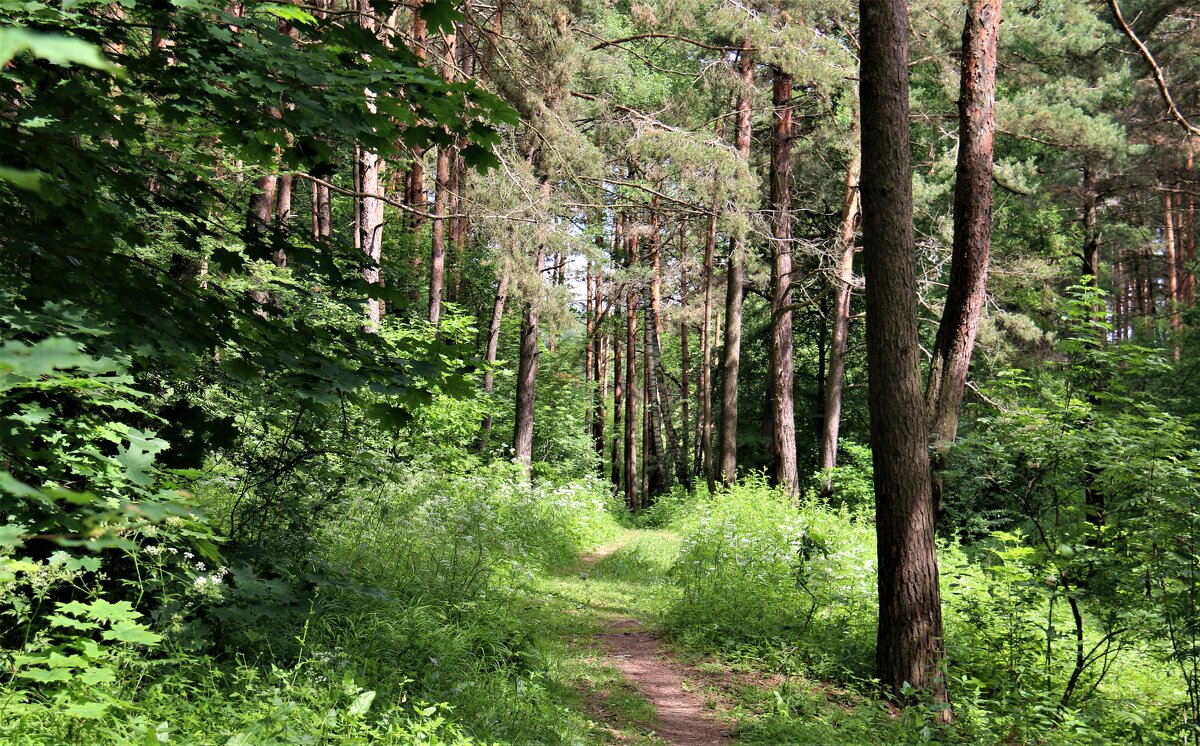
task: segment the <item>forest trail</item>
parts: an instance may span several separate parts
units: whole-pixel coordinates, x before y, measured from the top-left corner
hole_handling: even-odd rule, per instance
[[[579,674],[585,699],[582,706],[602,723],[601,729],[612,743],[668,744],[672,746],[716,746],[733,743],[728,718],[720,718],[720,698],[704,693],[703,673],[678,660],[664,643],[649,629],[648,621],[665,585],[665,573],[678,538],[666,532],[633,530],[620,540],[582,556],[577,564],[565,572],[554,595],[574,603],[563,612],[582,621],[566,642],[574,649],[586,648],[588,654],[580,662],[588,669]]]

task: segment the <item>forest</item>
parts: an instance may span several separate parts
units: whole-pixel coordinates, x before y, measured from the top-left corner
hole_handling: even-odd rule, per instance
[[[1191,744],[1200,734],[1200,319],[1195,307],[1200,87],[1200,5],[1190,0],[409,0],[0,0],[0,744],[684,744]]]

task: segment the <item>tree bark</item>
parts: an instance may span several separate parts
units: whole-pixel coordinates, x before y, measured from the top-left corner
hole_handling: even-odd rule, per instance
[[[627,391],[625,399],[624,434],[624,480],[626,504],[630,511],[636,513],[640,510],[640,494],[637,462],[636,425],[636,400],[637,396],[636,375],[636,293],[629,287],[626,291],[626,363],[625,374]]]
[[[356,231],[355,244],[365,255],[369,262],[362,274],[367,283],[374,285],[382,285],[382,273],[380,265],[382,254],[383,202],[378,197],[370,196],[355,197]],[[376,154],[358,146],[356,150],[356,191],[362,195],[379,195],[384,161]],[[378,299],[369,298],[367,302],[367,329],[372,330],[378,329],[382,315],[382,304]]]
[[[738,387],[740,363],[745,250],[744,239],[738,239],[731,248],[728,261],[726,301],[726,327],[722,359],[722,412],[719,438],[720,442],[721,478],[726,485],[736,482],[737,459]],[[754,63],[749,38],[743,41],[739,56],[739,84],[737,106],[735,149],[738,156],[743,162],[749,162],[754,88]]]
[[[677,464],[677,473],[680,480],[690,491],[693,472],[689,463],[691,444],[689,435],[690,431],[690,371],[689,326],[686,320],[686,314],[688,302],[688,287],[686,269],[686,223],[681,220],[679,237],[681,317],[679,325],[681,362],[680,381],[681,425],[680,435],[681,441],[678,451],[680,458]]]
[[[794,498],[799,496],[799,478],[797,468],[793,389],[794,382],[791,274],[792,270],[791,183],[791,144],[793,136],[792,75],[775,67],[773,85],[774,117],[770,195],[773,210],[774,256],[772,279],[772,352],[770,366],[774,389],[773,429],[777,485]]]
[[[1100,242],[1097,228],[1098,218],[1098,180],[1094,170],[1089,167],[1085,166],[1083,172],[1084,205],[1082,219],[1082,224],[1084,231],[1084,241],[1081,274],[1092,279],[1088,283],[1094,286],[1098,285],[1098,278],[1100,263]]]
[[[1001,0],[970,0],[962,38],[962,58],[959,109],[959,143],[955,189],[952,258],[947,296],[935,341],[925,395],[933,446],[931,482],[935,515],[940,512],[944,482],[943,471],[948,466],[950,449],[956,436],[962,402],[981,313],[985,301],[990,250],[995,113],[997,46],[1001,15]]]
[[[489,328],[485,354],[484,392],[489,398],[494,391],[494,367],[496,363],[504,310],[506,303],[509,280],[508,271],[501,271],[494,299],[492,315]],[[490,436],[493,423],[493,418],[489,404],[489,410],[483,421],[480,442],[480,450],[484,449]]]
[[[449,208],[451,200],[451,166],[457,155],[453,146],[440,146],[437,153],[433,224],[431,234],[431,255],[429,288],[428,319],[435,327],[440,323],[445,289],[446,242],[448,232]],[[454,33],[445,33],[443,37],[442,77],[448,82],[454,83],[456,66],[456,37]]]
[[[843,397],[846,357],[851,309],[853,277],[854,242],[859,210],[859,177],[861,165],[861,150],[855,149],[848,166],[842,205],[842,215],[838,238],[839,254],[835,277],[836,288],[833,305],[832,332],[829,346],[824,395],[822,438],[819,465],[823,472],[823,492],[827,497],[832,491],[832,469],[836,467]],[[853,130],[858,131],[858,115],[855,111]]]
[[[539,349],[538,339],[539,329],[538,298],[529,298],[524,304],[518,369],[513,447],[515,458],[523,464],[527,475],[531,475],[532,463],[532,447],[534,427],[534,411]],[[534,265],[535,282],[540,284],[549,230],[548,223],[543,223]],[[552,186],[548,176],[542,175],[541,186],[544,220],[549,221],[549,205]]]
[[[904,698],[906,684],[946,701],[942,667],[944,651],[928,452],[927,427],[921,388],[920,355],[917,327],[917,294],[913,221],[908,96],[908,10],[906,0],[860,0],[861,44],[860,96],[862,116],[862,192],[864,263],[866,273],[867,339],[871,443],[873,455],[878,558],[879,617],[876,656],[877,676],[894,697]]]
[[[1181,356],[1179,337],[1181,330],[1177,259],[1178,245],[1173,194],[1169,191],[1163,191],[1164,222],[1164,241],[1166,272],[1166,310],[1169,320],[1172,354],[1177,363]]]
[[[613,336],[613,384],[614,398],[612,440],[610,461],[611,465],[611,476],[614,492],[622,493],[624,468],[623,463],[623,451],[621,447],[621,440],[623,433],[623,425],[622,421],[624,409],[623,394],[623,374],[621,333],[617,332]]]
[[[701,336],[701,367],[698,387],[700,392],[700,450],[707,487],[710,494],[716,492],[716,467],[713,450],[712,365],[712,341],[713,309],[712,294],[714,257],[717,233],[718,211],[715,178],[714,181],[714,195],[709,217],[703,260],[704,302]]]
[[[313,201],[312,212],[312,239],[317,242],[330,238],[332,233],[331,193],[328,187],[320,184],[312,183],[312,197]]]

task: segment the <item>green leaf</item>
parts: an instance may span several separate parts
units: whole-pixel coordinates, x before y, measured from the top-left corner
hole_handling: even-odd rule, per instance
[[[425,21],[430,32],[452,31],[455,22],[463,20],[464,16],[454,6],[450,0],[434,0],[421,5],[419,12],[420,16]]]
[[[310,26],[317,26],[317,20],[313,15],[296,6],[290,5],[283,5],[270,4],[260,7],[263,11],[279,19]]]
[[[42,171],[17,169],[0,166],[0,181],[6,182],[19,189],[34,192],[40,192],[43,178],[47,175]]]
[[[144,625],[123,622],[115,625],[100,635],[105,639],[135,644],[152,646],[161,641],[162,636],[148,630]]]
[[[75,717],[86,719],[98,719],[104,716],[110,706],[106,703],[94,702],[85,702],[71,705],[64,709],[64,714]]]
[[[376,695],[375,691],[366,691],[359,695],[349,709],[349,713],[354,716],[359,717],[363,716],[369,709]]]
[[[39,682],[44,683],[69,681],[72,677],[71,671],[64,669],[56,669],[50,670],[33,668],[18,673],[17,677]]]
[[[95,685],[103,683],[109,683],[115,681],[116,677],[115,673],[109,668],[88,668],[78,673],[77,677],[86,684],[91,685]]]
[[[34,56],[55,64],[67,66],[77,64],[118,74],[119,69],[103,57],[98,48],[82,40],[67,36],[29,31],[23,28],[11,27],[2,27],[0,31],[0,66],[6,65],[18,54],[27,50]]]

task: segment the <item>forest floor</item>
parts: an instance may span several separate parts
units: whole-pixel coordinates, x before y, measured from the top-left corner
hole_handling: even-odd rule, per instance
[[[664,531],[633,530],[544,580],[530,611],[538,614],[543,647],[552,677],[569,691],[559,692],[569,704],[593,721],[593,734],[600,743],[695,746],[732,744],[737,702],[761,700],[773,681],[734,671],[715,661],[694,659],[668,644],[655,631],[655,622],[672,591],[665,577],[678,547],[679,537]]]

